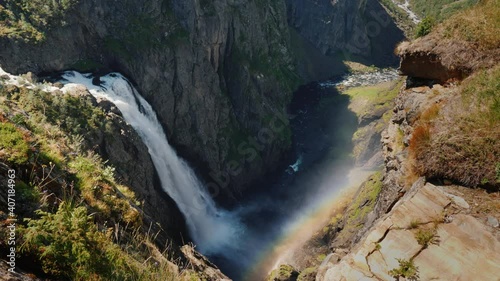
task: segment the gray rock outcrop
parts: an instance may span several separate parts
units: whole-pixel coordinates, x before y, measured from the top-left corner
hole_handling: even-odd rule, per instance
[[[472,216],[462,213],[464,210],[458,205],[453,205],[451,201],[438,185],[427,184],[421,188],[416,187],[409,191],[390,213],[382,218],[352,252],[335,265],[326,264],[318,270],[324,275],[318,275],[316,280],[395,280],[388,272],[399,266],[397,259],[411,260],[417,270],[416,277],[423,280],[494,280],[493,274],[500,271],[499,257],[500,243],[486,228],[481,222]],[[434,238],[426,244],[422,245],[419,235],[433,228]],[[446,220],[442,214],[453,214],[453,220]]]

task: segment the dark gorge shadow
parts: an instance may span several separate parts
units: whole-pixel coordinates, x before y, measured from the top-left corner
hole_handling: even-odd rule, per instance
[[[255,266],[263,256],[279,239],[287,234],[285,229],[295,218],[305,214],[312,209],[319,198],[330,195],[335,189],[340,187],[343,181],[347,181],[347,173],[353,162],[350,156],[353,148],[352,137],[357,128],[357,117],[349,108],[349,96],[340,94],[335,88],[324,88],[315,82],[300,87],[295,93],[289,107],[289,116],[293,135],[292,154],[289,158],[293,160],[279,171],[270,173],[249,188],[250,192],[238,200],[239,204],[230,211],[238,214],[246,228],[244,243],[238,254],[245,257],[245,260],[223,255],[213,255],[209,258],[220,267],[223,272],[235,280],[243,280],[245,274]],[[296,171],[291,167],[296,163]]]

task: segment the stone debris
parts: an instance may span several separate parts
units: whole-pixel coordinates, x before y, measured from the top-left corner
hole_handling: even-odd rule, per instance
[[[452,200],[456,205],[464,209],[469,209],[470,207],[468,203],[461,197],[447,193],[446,192],[446,196]]]
[[[487,225],[492,226],[490,227],[498,228],[499,226],[499,222],[495,217],[489,216],[487,218]]]

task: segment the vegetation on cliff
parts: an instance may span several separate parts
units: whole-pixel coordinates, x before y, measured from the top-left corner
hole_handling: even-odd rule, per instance
[[[444,38],[456,40],[465,41],[471,44],[480,50],[489,50],[498,49],[500,45],[500,0],[484,0],[472,8],[463,11],[455,15],[443,23],[437,31],[440,34],[444,35]]]
[[[424,1],[414,0],[413,5],[415,12],[423,16],[423,20],[416,27],[415,36],[420,37],[428,34],[435,28],[439,29],[441,34],[446,38],[462,40],[487,48],[495,48],[499,45],[494,45],[498,40],[500,18],[499,9],[500,5],[497,0],[487,0],[479,1],[475,0],[461,1],[452,1],[448,0],[442,1]]]
[[[433,105],[422,112],[415,126],[410,142],[410,155],[414,161],[413,167],[416,173],[431,178],[445,178],[469,186],[500,186],[500,144],[498,138],[500,134],[500,67],[498,59],[498,46],[500,46],[500,6],[496,0],[488,0],[447,20],[429,36],[443,35],[450,39],[469,42],[472,52],[478,53],[485,61],[489,61],[494,66],[488,69],[488,64],[478,65],[478,70],[453,90],[453,96],[449,97],[443,102]],[[450,49],[445,56],[451,57],[454,50]]]
[[[480,71],[464,81],[458,90],[456,99],[451,99],[443,105],[437,104],[431,107],[422,113],[410,140],[410,154],[414,161],[414,167],[416,172],[429,178],[444,178],[458,182],[467,186],[485,185],[498,187],[500,183],[500,145],[498,137],[500,133],[500,65],[492,69]]]
[[[462,1],[454,0],[410,0],[410,9],[418,15],[423,18],[429,18],[434,20],[440,22],[448,18],[455,13],[462,10],[472,6],[478,2],[478,0],[460,0]]]
[[[0,37],[5,36],[17,39],[34,42],[40,42],[44,40],[45,36],[45,30],[57,25],[62,25],[66,24],[64,20],[66,14],[79,0],[65,0],[55,1],[33,0],[6,0],[4,4],[0,4]]]
[[[291,281],[296,280],[299,274],[292,266],[288,265],[281,265],[276,269],[271,272],[267,279],[267,281]]]
[[[408,1],[402,0],[381,0],[381,2],[395,19],[402,27],[405,31],[408,37],[420,37],[429,34],[434,27],[438,24],[453,16],[455,14],[475,5],[481,1],[475,0],[412,0]],[[410,5],[407,7],[421,19],[417,24],[412,23],[406,12],[396,4],[404,5],[406,1]]]
[[[373,211],[375,204],[382,187],[382,172],[376,172],[365,182],[364,182],[355,195],[350,205],[345,210],[343,216],[338,214],[330,220],[327,226],[324,227],[321,235],[323,235],[322,239],[326,242],[330,244],[329,246],[334,248],[338,247],[345,248],[350,246],[354,242],[353,239],[362,228],[367,215]]]
[[[96,101],[87,92],[64,93],[58,90],[46,91],[48,85],[32,84],[26,81],[22,87],[0,83],[0,174],[7,175],[7,169],[16,170],[16,206],[18,258],[18,267],[56,279],[87,280],[185,280],[197,280],[196,273],[189,270],[181,271],[169,259],[170,250],[166,247],[164,253],[155,246],[156,233],[150,232],[150,227],[143,225],[142,204],[128,187],[118,183],[114,175],[114,168],[110,166],[91,148],[87,148],[83,136],[92,137],[92,130],[106,131],[118,117],[96,106]],[[7,217],[7,202],[2,202],[0,212],[1,223],[0,238],[0,251],[7,251],[7,226],[10,221]],[[0,198],[6,198],[3,193]]]

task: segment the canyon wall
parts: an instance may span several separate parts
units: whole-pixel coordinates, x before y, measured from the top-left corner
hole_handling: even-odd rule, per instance
[[[334,58],[337,52],[362,57],[373,63],[393,63],[392,49],[403,36],[376,1],[274,1],[222,0],[214,1],[192,0],[188,1],[132,0],[118,2],[96,1],[75,1],[75,5],[63,13],[57,23],[43,28],[44,40],[33,42],[10,36],[0,37],[0,63],[5,70],[14,73],[50,73],[70,69],[106,72],[111,70],[121,72],[132,80],[145,98],[153,105],[167,133],[169,140],[200,174],[214,197],[220,202],[232,201],[260,176],[277,168],[290,148],[291,134],[286,109],[293,91],[300,82],[327,77],[343,67],[341,60]],[[306,61],[313,70],[303,71],[303,67]]]
[[[290,27],[311,43],[323,54],[329,57],[339,57],[344,59],[361,61],[369,65],[373,64],[382,67],[397,65],[398,60],[394,53],[394,46],[404,39],[404,34],[396,25],[382,5],[377,0],[365,0],[347,1],[337,0],[333,1],[327,0],[312,1],[292,0],[287,0],[288,20]]]
[[[29,71],[37,73],[52,73],[67,69],[113,71],[121,71],[134,82],[142,94],[153,106],[166,130],[169,140],[188,161],[202,173],[212,193],[218,199],[235,191],[229,187],[242,187],[266,171],[274,168],[290,145],[290,134],[285,111],[293,86],[299,79],[295,76],[292,58],[288,48],[288,35],[284,3],[272,1],[158,1],[114,1],[80,1],[66,13],[63,19],[64,23],[44,30],[46,39],[36,43],[5,37],[0,38],[0,63],[5,70],[14,73],[23,73]]]

